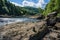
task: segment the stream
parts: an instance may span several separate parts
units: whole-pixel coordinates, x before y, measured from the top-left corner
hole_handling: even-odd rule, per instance
[[[35,22],[39,21],[39,20],[31,18],[0,18],[0,26],[2,26],[8,24],[19,22]]]

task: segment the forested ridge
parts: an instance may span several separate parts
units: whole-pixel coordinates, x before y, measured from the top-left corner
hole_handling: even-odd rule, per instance
[[[38,10],[43,10],[41,8],[37,8],[29,7],[24,7],[16,6],[7,0],[0,0],[0,15],[12,15],[16,16],[25,15],[34,15],[38,13],[40,13],[40,11]],[[43,11],[41,11],[41,12],[42,12]]]
[[[23,7],[17,6],[13,4],[7,0],[0,0],[0,15],[12,15],[16,16],[25,15],[35,15],[39,13],[40,15],[41,13],[46,16],[46,14],[47,16],[49,12],[50,13],[54,11],[58,11],[59,13],[58,15],[60,16],[60,0],[50,0],[50,1],[46,6],[44,10],[40,8],[36,8],[27,6]]]

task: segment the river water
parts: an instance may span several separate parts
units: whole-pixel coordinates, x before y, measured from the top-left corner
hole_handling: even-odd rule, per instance
[[[8,24],[19,22],[34,22],[39,21],[39,20],[31,18],[0,18],[0,26],[2,26]]]

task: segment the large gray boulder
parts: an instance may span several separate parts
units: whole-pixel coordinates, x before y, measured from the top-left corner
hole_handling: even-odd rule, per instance
[[[55,12],[51,12],[53,13],[49,13],[47,16],[46,23],[47,21],[47,26],[54,26],[56,24],[57,20],[57,14],[59,13]]]
[[[47,17],[56,17],[58,13],[58,12],[55,11],[51,13],[48,13]]]
[[[56,23],[56,18],[49,18],[46,20],[47,24],[46,22],[47,26],[54,26]]]

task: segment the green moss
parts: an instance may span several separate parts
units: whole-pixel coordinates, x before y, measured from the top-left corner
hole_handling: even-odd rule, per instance
[[[59,17],[60,17],[60,13],[56,16]]]

